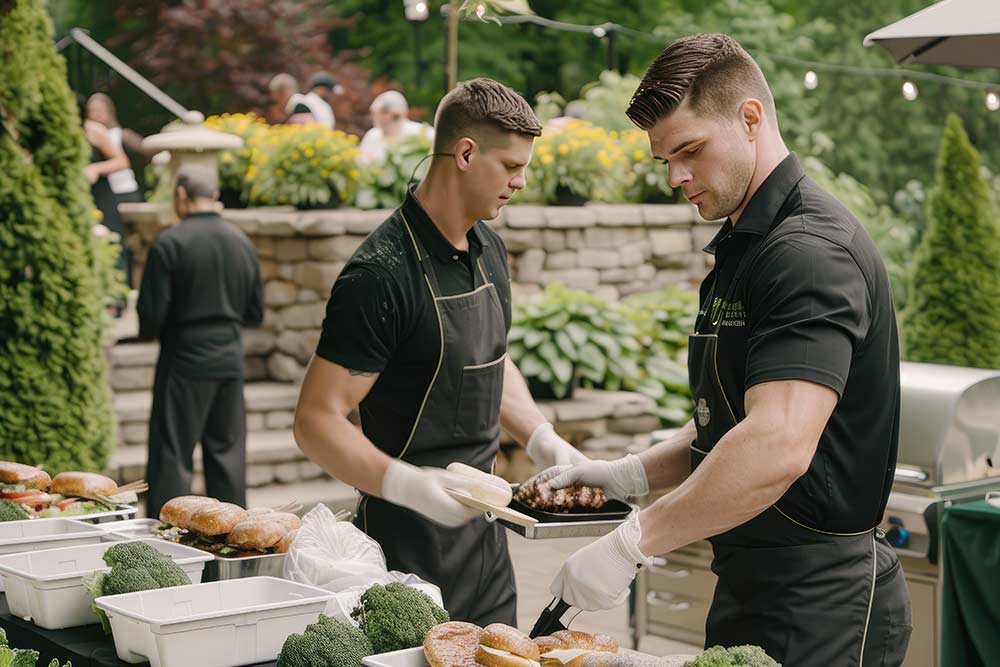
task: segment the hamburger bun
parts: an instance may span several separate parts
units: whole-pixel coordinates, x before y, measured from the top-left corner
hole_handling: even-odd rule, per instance
[[[534,640],[543,654],[553,650],[584,649],[602,652],[616,653],[618,649],[618,642],[613,638],[606,635],[593,635],[583,632],[568,630],[562,630],[545,637],[539,637]]]
[[[277,546],[290,532],[295,531],[301,526],[301,520],[293,514],[274,512],[256,515],[249,515],[229,531],[227,543],[244,549],[266,550]]]
[[[471,623],[453,621],[437,625],[426,634],[423,644],[424,652],[430,667],[477,667],[475,656],[479,646],[482,629]]]
[[[23,485],[29,488],[36,488],[46,492],[50,487],[52,479],[47,473],[38,468],[20,463],[2,461],[0,464],[0,483],[12,485]]]
[[[246,510],[236,504],[219,502],[214,504],[207,505],[195,511],[191,517],[187,529],[204,536],[215,536],[228,534],[238,524],[246,518],[247,514]]]
[[[526,635],[515,628],[503,624],[495,623],[484,628],[475,656],[476,662],[487,667],[537,667],[540,659],[539,647]]]
[[[274,550],[275,553],[287,553],[298,532],[298,528],[290,531],[275,545]]]
[[[118,484],[113,480],[103,475],[86,472],[64,472],[58,474],[51,480],[50,493],[68,496],[95,496],[100,495],[109,496],[118,493]]]
[[[209,497],[188,495],[176,497],[168,501],[162,506],[159,516],[160,521],[166,524],[184,529],[188,529],[193,514],[204,507],[219,504],[218,500]]]

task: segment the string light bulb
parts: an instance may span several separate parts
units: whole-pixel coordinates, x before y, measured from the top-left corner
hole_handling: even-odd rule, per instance
[[[988,110],[993,111],[997,111],[1000,107],[1000,96],[995,92],[989,92],[986,96],[985,103]]]
[[[902,86],[902,93],[904,98],[908,101],[913,101],[917,98],[919,93],[916,84],[911,81],[905,81]]]
[[[606,37],[606,31],[602,26],[598,26],[593,28],[592,33],[596,38],[600,39]]]
[[[804,87],[809,90],[815,90],[818,85],[818,76],[815,71],[810,70],[805,73],[803,83]]]

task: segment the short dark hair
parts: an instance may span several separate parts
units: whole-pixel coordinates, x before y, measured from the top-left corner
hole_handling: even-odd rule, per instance
[[[486,146],[491,145],[499,135],[511,133],[534,137],[541,136],[542,128],[529,104],[522,96],[512,89],[494,80],[487,78],[476,78],[459,84],[443,97],[436,112],[434,152],[446,152],[464,135]]]
[[[649,67],[629,104],[626,114],[640,129],[649,130],[660,120],[668,116],[686,99],[695,112],[723,117],[735,112],[741,102],[749,97],[757,98],[764,106],[765,113],[776,119],[773,97],[764,75],[755,61],[733,38],[723,34],[702,34],[677,39],[665,48]]]

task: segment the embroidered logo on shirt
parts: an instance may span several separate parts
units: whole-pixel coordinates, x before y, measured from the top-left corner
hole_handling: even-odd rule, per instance
[[[700,426],[705,427],[710,422],[711,416],[710,410],[705,399],[701,398],[698,401],[696,409],[696,416]]]
[[[711,310],[712,316],[711,320],[713,324],[718,324],[723,327],[741,327],[746,326],[746,312],[741,300],[730,302],[725,301],[720,297],[714,299]]]

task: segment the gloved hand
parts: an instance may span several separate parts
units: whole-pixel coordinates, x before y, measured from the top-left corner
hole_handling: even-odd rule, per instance
[[[463,525],[484,512],[463,505],[449,495],[445,489],[452,489],[469,493],[471,483],[470,479],[443,469],[433,468],[420,468],[399,460],[393,460],[385,472],[382,483],[382,497],[389,502],[415,511],[444,526],[455,527]]]
[[[563,488],[577,484],[602,488],[608,497],[620,500],[646,495],[649,491],[648,481],[642,461],[636,455],[630,454],[615,461],[591,460],[573,466],[556,466],[542,472],[538,477],[543,481],[547,481],[553,489]]]
[[[620,605],[626,601],[631,583],[641,566],[648,566],[653,559],[641,552],[638,545],[642,535],[637,512],[633,512],[626,521],[615,530],[576,552],[568,558],[550,587],[551,593],[576,608],[587,611],[610,609]]]
[[[531,435],[526,446],[527,453],[537,467],[541,470],[554,466],[569,465],[589,461],[587,457],[556,433],[552,424],[547,422],[538,426]]]

